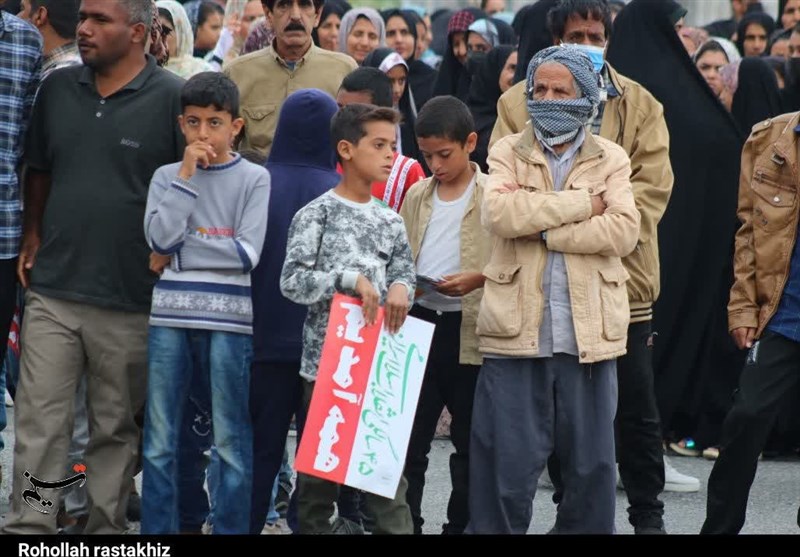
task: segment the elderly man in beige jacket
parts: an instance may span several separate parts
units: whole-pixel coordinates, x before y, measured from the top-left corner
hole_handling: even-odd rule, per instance
[[[528,109],[532,123],[523,132],[500,140],[489,155],[490,176],[482,207],[483,222],[493,236],[492,258],[483,273],[487,278],[477,324],[480,349],[484,356],[474,403],[471,444],[470,497],[470,533],[526,533],[530,523],[537,480],[552,452],[560,457],[565,491],[553,530],[558,533],[614,533],[615,483],[614,419],[617,405],[616,358],[626,353],[627,329],[630,317],[626,285],[629,276],[620,260],[636,247],[640,223],[631,188],[629,158],[617,144],[586,133],[584,126],[599,104],[598,82],[589,58],[574,46],[558,46],[543,50],[534,57],[528,70]]]

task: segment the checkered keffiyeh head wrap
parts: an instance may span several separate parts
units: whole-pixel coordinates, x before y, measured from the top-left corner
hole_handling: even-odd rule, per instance
[[[567,45],[548,47],[534,56],[529,65],[526,78],[528,111],[537,137],[544,143],[551,146],[560,145],[574,140],[581,128],[586,125],[597,109],[600,99],[598,77],[589,58],[577,48]],[[575,79],[579,89],[579,98],[563,100],[532,100],[532,94],[534,87],[534,76],[539,67],[547,63],[558,63],[567,67]]]

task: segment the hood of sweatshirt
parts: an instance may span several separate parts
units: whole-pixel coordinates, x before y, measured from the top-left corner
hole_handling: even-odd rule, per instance
[[[272,164],[290,164],[316,167],[328,170],[335,170],[336,160],[330,137],[330,121],[338,109],[336,102],[329,94],[317,89],[302,89],[288,96],[282,107],[268,162]]]

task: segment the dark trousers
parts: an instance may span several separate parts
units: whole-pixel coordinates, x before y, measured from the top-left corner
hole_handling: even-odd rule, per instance
[[[560,534],[614,534],[615,503],[614,418],[617,406],[616,364],[613,360],[583,366],[575,356],[557,354],[550,358],[532,359],[506,359],[484,358],[476,389],[471,437],[470,472],[470,521],[467,534],[526,534],[530,524],[538,479],[550,455],[556,453],[560,457],[565,489],[552,532]]]
[[[618,405],[615,423],[615,442],[620,474],[629,502],[629,521],[635,527],[663,527],[663,502],[658,499],[665,486],[662,441],[659,414],[655,394],[651,339],[651,322],[632,323],[628,328],[627,354],[617,360]],[[553,455],[548,462],[548,471],[555,487],[554,502],[560,503],[563,490],[557,456]]]
[[[435,311],[415,306],[410,315],[432,323],[436,326],[410,439],[404,472],[408,482],[407,499],[411,512],[415,534],[421,534],[424,521],[421,512],[421,507],[429,454],[439,418],[445,405],[452,415],[451,436],[455,451],[450,458],[450,472],[452,488],[447,511],[448,523],[443,526],[445,533],[462,534],[469,521],[468,495],[469,489],[469,445],[474,393],[480,366],[459,365],[461,312],[445,312],[440,314]]]
[[[250,409],[253,431],[253,490],[251,504],[250,534],[260,534],[266,522],[274,482],[281,465],[292,415],[297,418],[298,446],[304,420],[303,389],[305,380],[299,376],[300,361],[290,363],[257,363],[253,365],[251,373],[250,398]]]
[[[4,360],[8,344],[8,337],[11,323],[14,313],[17,297],[17,278],[16,274],[17,258],[5,260],[0,260],[0,366]]]
[[[724,422],[720,446],[720,454],[713,467],[708,483],[707,516],[701,534],[737,534],[744,525],[749,492],[755,476],[759,455],[763,449],[776,419],[782,408],[792,396],[800,378],[800,343],[767,330],[750,351],[740,379],[739,388],[735,396],[733,405]]]

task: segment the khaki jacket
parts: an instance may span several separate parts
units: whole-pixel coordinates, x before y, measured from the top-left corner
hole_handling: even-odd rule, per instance
[[[736,234],[734,266],[735,281],[731,290],[728,311],[729,330],[745,327],[756,328],[758,338],[776,311],[788,279],[791,259],[797,236],[800,187],[797,176],[798,154],[798,132],[794,130],[800,122],[800,112],[780,116],[755,125],[742,153],[738,209],[737,213],[742,225]]]
[[[321,89],[335,98],[345,76],[358,67],[357,63],[345,54],[327,51],[313,45],[297,63],[295,70],[291,71],[272,46],[237,58],[224,66],[223,72],[235,82],[240,92],[241,114],[245,121],[244,137],[239,147],[240,150],[253,149],[265,156],[269,154],[282,105],[286,98],[295,91],[307,88]]]
[[[467,206],[462,222],[460,236],[461,272],[480,272],[488,262],[491,245],[491,238],[481,224],[481,205],[488,178],[475,163],[471,163],[477,175],[477,180],[473,195]],[[433,195],[438,182],[434,177],[418,181],[408,192],[400,211],[405,224],[413,256],[416,262],[433,210]],[[478,289],[462,298],[462,314],[459,363],[466,365],[482,365],[482,357],[478,349],[478,339],[476,333],[476,325],[483,289]]]
[[[630,276],[620,260],[635,248],[639,236],[640,216],[634,202],[630,180],[630,162],[624,151],[612,142],[587,134],[561,192],[554,192],[551,173],[541,146],[529,125],[524,132],[501,139],[491,151],[488,161],[491,171],[482,206],[484,226],[493,234],[493,248],[490,261],[484,270],[486,281],[477,324],[480,351],[485,354],[530,357],[538,354],[539,331],[543,310],[542,280],[549,250],[563,252],[565,256],[574,326],[581,363],[591,363],[616,358],[626,353],[626,339],[630,316],[626,284]],[[601,196],[607,207],[605,214],[591,218],[591,196]],[[501,193],[498,188],[508,183],[519,184],[522,188],[512,193]],[[547,230],[547,244],[529,237]]]
[[[660,274],[657,227],[666,209],[673,187],[673,175],[669,158],[669,134],[663,115],[662,105],[640,84],[621,75],[607,64],[610,80],[620,94],[608,99],[604,112],[599,135],[615,143],[624,149],[631,161],[631,183],[637,208],[641,215],[640,237],[635,250],[622,261],[631,276],[628,286],[632,322],[649,321],[652,317],[652,307],[660,292]],[[505,136],[521,132],[529,120],[525,96],[525,82],[520,82],[504,94],[498,102],[498,117],[492,136],[490,145]]]

